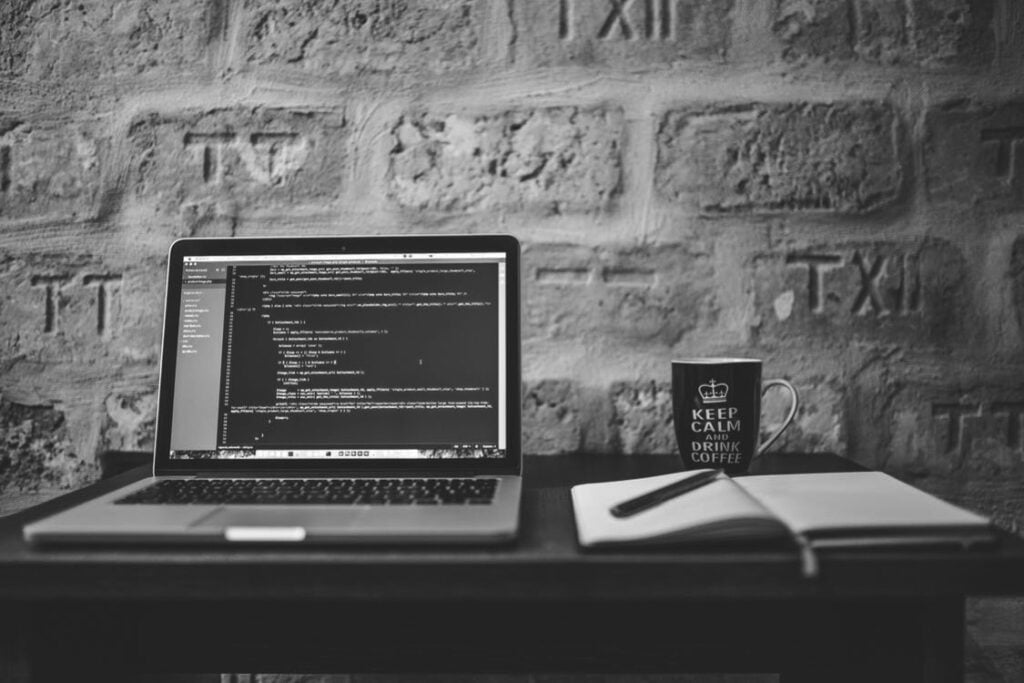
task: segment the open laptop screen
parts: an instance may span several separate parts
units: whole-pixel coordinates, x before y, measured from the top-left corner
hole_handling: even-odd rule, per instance
[[[276,253],[237,255],[189,255],[182,257],[168,457],[172,461],[249,461],[316,460],[503,459],[508,452],[508,257],[505,251],[415,251],[368,253]]]

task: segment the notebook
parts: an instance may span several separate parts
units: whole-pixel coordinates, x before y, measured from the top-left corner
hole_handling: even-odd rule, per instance
[[[608,512],[615,504],[706,470],[696,470],[642,478],[576,485],[571,491],[579,544],[587,548],[656,545],[681,545],[714,542],[735,543],[792,539],[804,550],[805,573],[815,573],[813,549],[844,547],[870,547],[948,544],[964,547],[993,541],[995,537],[990,520],[973,512],[957,507],[884,473],[870,471],[748,476],[731,478],[723,474],[709,484],[632,516],[619,518]]]
[[[153,471],[153,476],[25,527],[23,536],[32,543],[376,543],[509,541],[517,536],[521,490],[519,244],[507,234],[369,237],[182,239],[170,247]]]

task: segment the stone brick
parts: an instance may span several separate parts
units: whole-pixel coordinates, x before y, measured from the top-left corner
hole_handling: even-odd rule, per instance
[[[42,80],[80,79],[82,85],[90,85],[86,79],[145,74],[175,74],[205,68],[207,45],[221,28],[223,18],[218,10],[220,3],[215,0],[5,0],[0,6],[0,73]]]
[[[244,109],[239,108],[171,113],[151,113],[135,118],[128,133],[133,156],[131,179],[135,200],[152,203],[157,213],[177,218],[194,227],[223,214],[269,207],[310,203],[320,207],[341,195],[348,163],[347,132],[344,116],[340,112],[299,109]]]
[[[862,214],[890,205],[899,199],[904,180],[899,119],[891,106],[885,102],[862,101],[834,103],[750,104],[670,111],[664,116],[657,137],[656,187],[663,198],[686,205],[696,204],[704,214],[803,212]]]
[[[28,122],[0,115],[0,221],[26,219],[75,221],[90,218],[94,213],[100,190],[101,158],[105,144],[97,135],[94,125],[86,123]]]
[[[673,425],[671,384],[652,381],[618,382],[611,385],[610,392],[613,408],[612,435],[618,451],[624,454],[677,454],[678,450]]]
[[[531,208],[555,214],[603,209],[608,207],[621,190],[621,143],[623,119],[621,110],[556,107],[477,116],[454,114],[417,113],[404,115],[394,127],[389,176],[391,197],[408,208],[448,211]]]
[[[991,61],[995,50],[994,30],[995,0],[911,0],[911,27],[910,34],[913,38],[913,55],[920,63],[985,63]],[[877,4],[882,4],[884,0],[873,0]]]
[[[367,75],[377,72],[390,73],[398,71],[435,72],[468,69],[488,60],[501,34],[491,24],[500,18],[508,21],[504,8],[470,0],[355,0],[338,3],[325,3],[314,0],[245,0],[243,34],[245,64],[253,66],[294,67],[320,75]],[[502,9],[501,15],[495,15],[494,9]]]
[[[131,362],[156,363],[159,353],[165,271],[162,262],[142,260],[129,268],[108,265],[95,257],[52,254],[38,254],[25,257],[0,257],[0,289],[4,297],[0,312],[0,360],[18,359],[60,366],[82,367],[101,362],[118,363]]]
[[[64,415],[59,409],[49,405],[32,406],[15,403],[0,397],[0,438],[4,447],[0,450],[0,493],[26,492],[57,488],[77,488],[98,478],[98,470],[94,463],[86,462],[75,453],[68,435]]]
[[[968,647],[966,653],[965,672],[966,680],[979,681],[999,681],[1024,680],[1024,654],[1020,649],[1021,634],[1024,627],[1024,599],[1017,597],[969,597],[966,601],[965,623],[967,627]]]
[[[934,65],[943,64],[976,64],[991,61],[994,54],[993,0],[907,0],[903,2],[887,0],[776,0],[773,30],[783,47],[782,56],[791,61],[815,58],[830,60],[859,59],[873,63]]]
[[[843,432],[843,396],[836,386],[836,382],[820,376],[792,375],[785,372],[778,372],[770,365],[765,365],[764,379],[779,377],[790,380],[797,390],[800,398],[800,405],[794,420],[778,439],[768,448],[769,452],[847,453],[845,436]],[[782,425],[789,408],[789,393],[773,387],[766,393],[762,404],[761,437],[762,442]]]
[[[997,103],[957,100],[931,109],[926,113],[924,151],[926,181],[929,198],[937,202],[955,201],[962,203],[988,202],[997,205],[1018,207],[1024,204],[1024,101]]]
[[[671,348],[690,331],[712,324],[717,313],[711,259],[707,254],[691,251],[692,246],[675,244],[654,246],[611,245],[595,248],[558,244],[527,244],[524,249],[524,280],[523,339],[543,338],[565,340],[589,348],[605,344],[649,342]]]
[[[999,527],[1011,533],[1020,534],[1024,529],[1024,489],[1020,486],[1019,479],[1011,477],[974,477],[957,474],[952,476],[935,475],[922,477],[901,476],[917,487],[950,502],[989,517]]]
[[[815,0],[800,2],[793,0],[776,0],[773,31],[783,44],[783,57],[792,60],[808,57],[826,57],[836,59],[847,59],[855,56],[850,38],[853,33],[851,23],[850,0]]]
[[[964,329],[975,313],[967,297],[967,266],[963,254],[953,244],[936,238],[917,241],[834,241],[781,248],[755,256],[751,278],[754,283],[758,340],[769,345],[807,344],[813,338],[815,346],[843,346],[854,340],[950,348],[963,338]]]
[[[570,380],[543,380],[525,384],[523,388],[522,405],[522,420],[523,452],[531,454],[549,454],[572,453],[579,451],[582,440],[581,405],[578,385]]]
[[[851,447],[860,461],[909,479],[932,477],[958,479],[963,482],[992,480],[1019,481],[1024,474],[1024,368],[971,363],[932,362],[925,364],[896,359],[859,373],[851,380],[847,411]]]
[[[0,74],[12,74],[20,72],[27,66],[31,43],[31,35],[32,23],[30,17],[30,12],[36,0],[9,0],[0,5]]]
[[[157,399],[157,393],[151,386],[129,391],[118,391],[109,395],[104,402],[105,414],[101,431],[101,449],[132,451],[151,451],[154,445]]]
[[[614,0],[528,0],[516,2],[513,6],[517,30],[514,56],[517,63],[536,65],[603,65],[623,67],[671,64],[684,60],[725,58],[730,46],[733,0],[628,0],[621,2]]]
[[[1024,414],[1024,392],[989,392],[977,391],[966,397],[953,394],[930,401],[930,414],[922,417],[931,418],[931,431],[934,447],[929,453],[920,455],[942,454],[952,469],[964,468],[974,473],[991,476],[1013,476],[1019,481],[1024,472],[1024,453],[1021,441],[1021,421]]]

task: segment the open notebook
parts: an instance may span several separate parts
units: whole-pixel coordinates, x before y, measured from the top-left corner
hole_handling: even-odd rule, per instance
[[[993,541],[995,536],[989,519],[944,501],[881,472],[839,472],[804,474],[748,476],[733,479],[723,474],[714,482],[630,517],[618,518],[609,513],[612,505],[705,470],[696,470],[636,479],[576,485],[571,490],[579,543],[586,548],[634,545],[684,545],[688,543],[754,541],[791,538],[804,549],[805,574],[816,573],[811,548],[938,544],[969,545]]]

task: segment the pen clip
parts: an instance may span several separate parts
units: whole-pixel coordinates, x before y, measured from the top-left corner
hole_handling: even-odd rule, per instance
[[[811,579],[818,576],[820,568],[818,559],[811,544],[803,534],[798,533],[794,533],[794,538],[798,546],[800,554],[801,575],[805,578]]]

